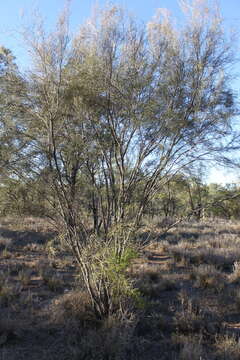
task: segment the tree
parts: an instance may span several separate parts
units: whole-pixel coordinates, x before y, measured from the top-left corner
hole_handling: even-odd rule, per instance
[[[27,37],[34,58],[35,66],[28,78],[21,79],[25,89],[25,98],[21,105],[25,112],[21,125],[25,132],[24,136],[32,141],[29,152],[32,156],[32,170],[47,168],[51,188],[58,202],[56,209],[56,218],[65,230],[66,240],[76,257],[95,310],[99,317],[107,316],[114,311],[114,296],[120,292],[120,283],[113,287],[112,265],[113,257],[115,265],[126,259],[132,239],[136,236],[145,208],[158,192],[177,174],[185,167],[197,161],[212,158],[233,148],[231,120],[236,113],[234,97],[229,85],[228,69],[233,60],[231,43],[225,39],[221,18],[217,12],[197,3],[188,8],[187,24],[182,28],[175,28],[168,13],[160,11],[144,29],[115,6],[105,9],[81,27],[79,33],[70,41],[67,12],[60,18],[55,32],[47,35],[41,26]],[[83,179],[88,182],[88,190],[92,199],[92,206],[87,208],[81,198]],[[90,216],[93,220],[93,226],[89,225]]]
[[[18,82],[15,75],[17,71],[17,66],[15,63],[15,59],[10,50],[0,46],[0,160],[1,176],[5,175],[11,166],[19,161],[19,155],[20,151],[24,146],[25,144],[21,137],[18,137],[18,127],[16,119],[15,106],[14,101],[18,102],[18,97],[13,89],[18,89]]]

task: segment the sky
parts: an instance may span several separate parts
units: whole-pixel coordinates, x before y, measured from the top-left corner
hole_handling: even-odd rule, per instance
[[[38,9],[49,29],[53,28],[58,16],[63,8],[66,2],[65,0],[0,0],[0,44],[10,49],[16,57],[18,65],[23,68],[27,67],[29,60],[29,56],[22,40],[19,35],[24,25],[31,23],[34,9]],[[181,12],[177,0],[112,0],[111,3],[119,4],[127,9],[141,21],[146,22],[150,20],[158,8],[167,8],[180,22],[182,18]],[[106,0],[71,0],[71,10],[70,25],[73,32],[77,29],[80,24],[89,17],[93,8],[97,4],[102,5],[106,4]],[[240,26],[240,0],[219,0],[218,2],[224,21],[225,27],[227,31],[233,29],[239,32]],[[225,183],[240,182],[240,171],[238,174],[228,169],[212,167],[207,181],[223,184]],[[239,74],[239,80],[233,81],[233,87],[237,95],[240,95],[240,61],[239,65],[235,66],[234,72]],[[239,54],[240,44],[240,40],[236,45],[236,53]]]

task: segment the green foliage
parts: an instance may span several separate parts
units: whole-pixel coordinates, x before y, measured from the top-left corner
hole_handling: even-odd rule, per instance
[[[105,248],[102,253],[98,253],[95,259],[96,261],[94,266],[93,264],[94,272],[96,277],[96,281],[104,281],[108,289],[111,294],[113,302],[117,308],[123,302],[128,299],[132,299],[136,304],[140,304],[140,294],[138,289],[134,288],[133,283],[127,275],[127,270],[131,263],[137,256],[137,252],[134,248],[130,247],[126,248],[123,252],[121,256],[117,254],[115,249],[110,247],[106,252]]]
[[[128,266],[130,265],[132,260],[136,258],[138,255],[137,251],[133,248],[129,247],[125,249],[121,255],[122,256],[118,256],[115,251],[112,251],[110,254],[109,259],[106,259],[106,264],[110,264],[109,265],[108,267],[110,272],[118,274],[122,273],[127,270]]]
[[[129,278],[127,277],[126,272],[130,265],[133,260],[137,258],[138,252],[133,248],[130,247],[125,249],[120,259],[116,253],[112,253],[109,258],[106,262],[107,275],[111,281],[113,286],[113,290],[114,296],[117,299],[120,294],[127,297],[131,298],[134,302],[135,306],[139,308],[144,308],[145,302],[139,289],[134,287]]]

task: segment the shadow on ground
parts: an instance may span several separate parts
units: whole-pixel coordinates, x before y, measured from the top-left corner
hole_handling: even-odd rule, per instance
[[[0,227],[0,237],[3,238],[10,239],[11,241],[11,245],[15,246],[16,247],[20,247],[25,246],[29,244],[37,244],[42,245],[46,243],[48,241],[54,238],[57,234],[56,232],[47,232],[45,233],[33,231],[17,231],[11,230],[4,228]]]

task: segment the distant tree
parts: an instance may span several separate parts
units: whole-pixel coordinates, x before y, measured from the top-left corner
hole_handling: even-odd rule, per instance
[[[225,185],[225,186],[213,183],[208,185],[208,200],[210,205],[206,212],[209,217],[217,217],[229,219],[240,219],[240,206],[239,202],[240,196],[240,188],[238,184]],[[211,207],[211,203],[213,204]]]
[[[18,159],[18,151],[21,146],[21,140],[16,138],[17,128],[16,120],[12,111],[12,106],[15,100],[18,101],[16,96],[14,99],[14,92],[13,88],[18,84],[14,84],[17,67],[15,63],[15,59],[10,50],[0,46],[0,161],[1,175],[5,174],[7,170],[12,163],[16,163]]]

